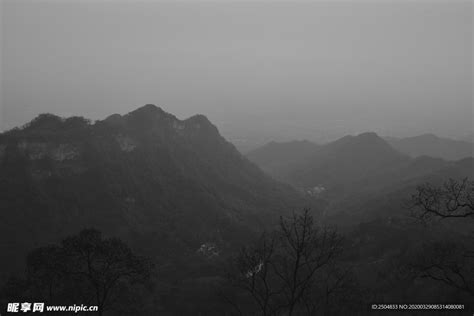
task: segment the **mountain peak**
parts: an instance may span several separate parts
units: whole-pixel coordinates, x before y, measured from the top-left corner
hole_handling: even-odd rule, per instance
[[[159,107],[153,104],[147,104],[143,106],[142,106],[131,112],[129,114],[145,113],[148,114],[163,113],[167,113]]]
[[[197,114],[185,120],[184,121],[186,125],[186,126],[191,127],[194,129],[198,129],[198,130],[210,132],[218,134],[217,128],[212,124],[206,116],[201,114]]]
[[[362,133],[356,136],[356,137],[360,138],[371,139],[379,139],[380,137],[374,132],[365,132],[363,133]]]
[[[206,124],[211,124],[211,123],[208,118],[204,115],[200,114],[197,114],[192,116],[187,119],[186,120],[186,121],[195,123]]]
[[[53,130],[61,128],[62,125],[64,120],[60,117],[56,115],[48,113],[42,113],[44,114],[40,114],[30,122],[25,125],[24,128],[34,130],[42,129],[46,129]]]
[[[124,124],[124,120],[122,115],[118,114],[112,114],[105,119],[104,122],[111,126],[123,126]]]
[[[147,104],[125,115],[127,122],[135,126],[140,128],[152,126],[158,124],[160,125],[164,123],[163,127],[166,126],[171,122],[178,121],[178,119],[173,115],[164,111],[163,109],[155,105],[151,104]]]
[[[406,157],[397,151],[392,147],[383,139],[373,132],[367,132],[354,136],[347,136],[326,145],[325,150],[333,156],[345,156],[350,157],[355,160],[355,159],[371,161],[394,161],[405,160]]]
[[[374,132],[366,132],[355,136],[349,135],[341,138],[333,142],[328,144],[327,147],[332,148],[345,148],[354,146],[357,148],[361,146],[366,147],[380,146],[385,147],[390,147],[385,141]]]

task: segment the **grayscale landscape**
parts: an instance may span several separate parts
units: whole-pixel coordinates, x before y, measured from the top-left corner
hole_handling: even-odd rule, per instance
[[[473,1],[439,0],[296,0],[213,0],[0,0],[0,314],[36,312],[33,303],[43,304],[45,314],[84,315],[394,315],[472,315],[474,311],[474,200]],[[53,312],[52,306],[81,306],[80,310]]]

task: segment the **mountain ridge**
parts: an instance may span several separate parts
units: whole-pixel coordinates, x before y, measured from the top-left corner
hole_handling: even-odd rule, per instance
[[[293,144],[292,148],[297,147],[294,154],[288,153],[277,163],[278,172],[274,171],[276,167],[270,168],[265,164],[269,162],[259,158],[265,156],[265,151],[268,147],[262,147],[248,154],[248,158],[258,164],[263,170],[270,171],[272,176],[292,184],[298,187],[310,187],[321,185],[329,186],[344,182],[348,184],[355,181],[364,175],[377,169],[406,162],[409,158],[396,150],[374,132],[367,132],[355,136],[351,135],[345,136],[335,141],[322,145],[309,145],[305,143],[275,143],[270,145],[281,152],[291,151],[289,144]],[[303,147],[310,147],[312,150],[304,150]],[[292,157],[290,161],[286,160],[287,156]]]
[[[398,150],[407,154],[412,157],[425,156],[431,156],[435,158],[442,158],[446,160],[457,160],[468,157],[474,157],[474,143],[465,141],[439,137],[430,133],[404,138],[385,138],[390,145]]]
[[[216,127],[204,115],[195,115],[183,121],[153,105],[147,105],[124,115],[113,115],[94,123],[82,118],[62,118],[52,115],[41,115],[21,129],[16,129],[0,134],[0,198],[3,202],[0,209],[3,219],[0,223],[1,238],[8,244],[13,245],[22,253],[33,246],[34,242],[52,242],[81,228],[93,226],[104,231],[133,241],[139,236],[150,235],[149,243],[138,243],[149,252],[193,252],[201,244],[208,241],[219,242],[223,245],[242,242],[283,214],[311,203],[288,185],[273,180],[239,153],[234,146],[223,138]],[[13,258],[19,258],[18,252],[11,249],[7,252]],[[159,238],[160,249],[153,245]]]

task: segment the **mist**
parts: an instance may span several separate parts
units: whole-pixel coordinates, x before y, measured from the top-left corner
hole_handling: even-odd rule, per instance
[[[473,2],[457,0],[242,0],[0,0],[0,259],[0,301],[0,313],[91,312],[98,316],[221,315],[355,316],[406,313],[413,315],[474,315],[474,240]]]
[[[116,1],[51,1],[3,0],[2,5],[2,69],[0,130],[6,130],[26,123],[40,113],[50,112],[63,116],[78,115],[100,120],[112,113],[125,113],[143,104],[152,103],[183,118],[199,113],[205,114],[231,142],[257,142],[270,139],[283,140],[307,138],[316,141],[323,141],[347,134],[374,131],[385,136],[410,136],[430,132],[441,136],[460,137],[472,131],[473,117],[472,86],[472,3],[468,1],[357,1],[243,2],[221,1],[206,2]]]

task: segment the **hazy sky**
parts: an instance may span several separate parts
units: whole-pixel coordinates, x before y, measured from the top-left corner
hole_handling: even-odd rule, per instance
[[[459,136],[473,130],[473,55],[473,5],[471,1],[297,1],[236,2],[225,0],[211,2],[182,1],[1,0],[2,48],[0,130],[26,123],[39,113],[50,112],[63,116],[78,115],[99,119],[113,113],[125,113],[143,104],[154,103],[183,119],[198,112],[207,115],[224,134],[234,138],[252,136],[297,138],[358,132],[373,130],[385,135],[403,136],[431,132],[444,136]]]

